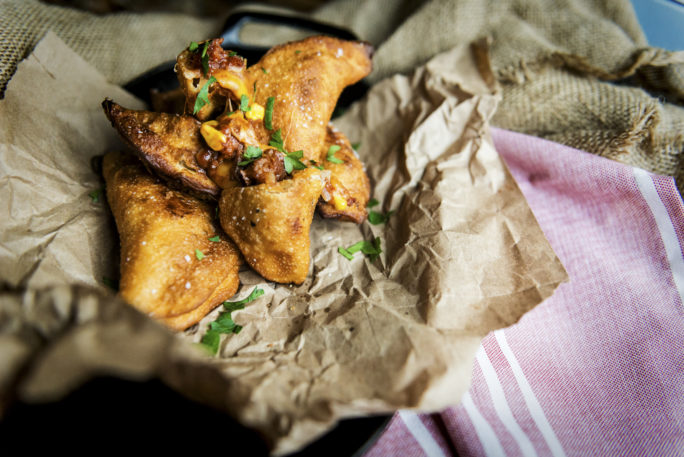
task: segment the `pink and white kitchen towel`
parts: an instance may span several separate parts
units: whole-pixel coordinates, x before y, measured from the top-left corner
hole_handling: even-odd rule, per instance
[[[472,385],[459,405],[436,414],[397,413],[377,442],[366,452],[365,457],[394,456],[684,456],[684,206],[672,178],[653,175],[642,170],[544,140],[495,128],[492,133],[498,151],[512,172],[554,250],[568,271],[570,281],[561,285],[552,297],[528,313],[515,325],[486,336],[473,367]]]

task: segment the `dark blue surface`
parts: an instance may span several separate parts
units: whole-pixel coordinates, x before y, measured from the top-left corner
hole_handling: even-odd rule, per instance
[[[659,47],[673,51],[684,50],[684,4],[676,2],[672,0],[631,0],[637,16],[647,38],[649,45]]]

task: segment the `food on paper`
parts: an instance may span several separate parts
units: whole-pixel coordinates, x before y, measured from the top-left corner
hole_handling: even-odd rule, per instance
[[[112,124],[133,148],[149,169],[170,183],[203,198],[217,198],[220,225],[238,247],[247,263],[267,280],[283,283],[303,283],[308,272],[310,259],[309,231],[317,204],[321,216],[361,223],[365,218],[370,186],[363,167],[344,135],[329,124],[337,99],[345,87],[358,81],[370,72],[372,48],[368,44],[318,36],[274,47],[257,63],[247,68],[246,59],[221,47],[222,39],[193,43],[177,57],[176,70],[185,99],[184,115],[126,110],[108,99],[102,104]]]
[[[241,261],[238,250],[215,223],[213,208],[207,203],[183,193],[171,189],[148,173],[136,158],[111,151],[104,156],[103,171],[107,186],[107,199],[114,215],[121,241],[120,294],[124,300],[174,329],[183,330],[198,322],[215,307],[235,294],[239,285],[238,272]]]
[[[363,165],[355,153],[349,141],[343,133],[330,126],[327,131],[326,140],[322,149],[325,159],[322,164],[325,170],[329,170],[331,175],[328,184],[324,190],[325,197],[320,199],[318,203],[318,211],[324,218],[336,218],[361,224],[367,217],[367,206],[370,196],[370,182]]]
[[[128,110],[108,99],[102,104],[107,117],[122,137],[133,149],[145,165],[167,181],[172,187],[181,189],[201,198],[216,197],[220,196],[220,189],[215,182],[208,178],[205,171],[197,164],[196,155],[207,147],[199,134],[200,122],[190,115],[180,115],[147,111]]]
[[[308,168],[290,179],[281,181],[273,185],[263,185],[225,189],[219,203],[221,225],[238,247],[251,267],[265,278],[280,283],[300,283],[305,280],[308,272],[310,246],[309,231],[318,199],[325,184],[325,180],[329,172],[319,170],[315,168]]]

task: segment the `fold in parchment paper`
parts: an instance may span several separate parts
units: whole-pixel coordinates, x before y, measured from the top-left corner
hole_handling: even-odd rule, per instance
[[[386,224],[361,226],[316,218],[312,226],[312,261],[308,278],[302,286],[275,285],[247,269],[240,273],[242,286],[235,299],[245,298],[256,285],[266,294],[232,315],[243,331],[223,338],[217,357],[210,357],[187,342],[198,342],[220,310],[215,310],[197,326],[176,337],[132,309],[126,307],[102,286],[102,276],[116,277],[118,240],[102,196],[94,202],[88,193],[103,186],[90,166],[90,159],[112,147],[123,148],[99,108],[105,96],[132,108],[140,104],[105,80],[49,33],[17,71],[0,106],[0,185],[4,191],[0,217],[0,271],[6,286],[18,291],[1,306],[0,320],[14,324],[0,326],[0,365],[8,368],[0,377],[3,399],[11,389],[27,402],[59,397],[97,371],[130,377],[157,376],[189,397],[223,409],[263,434],[276,454],[294,451],[326,431],[340,418],[411,408],[433,411],[458,403],[469,384],[473,358],[482,338],[489,332],[511,324],[550,295],[567,276],[540,229],[520,191],[494,149],[488,131],[488,121],[496,107],[498,97],[484,42],[461,47],[436,57],[409,76],[396,76],[375,85],[366,97],[333,123],[356,143],[372,182],[372,191],[381,212],[395,211]],[[380,236],[384,253],[374,262],[358,253],[350,262],[336,248]],[[39,330],[46,338],[42,344],[33,344],[30,335]],[[130,335],[136,334],[146,350],[137,352]],[[38,362],[28,369],[20,369],[39,352]],[[67,288],[64,284],[85,284],[98,289]],[[60,327],[58,339],[44,329]]]

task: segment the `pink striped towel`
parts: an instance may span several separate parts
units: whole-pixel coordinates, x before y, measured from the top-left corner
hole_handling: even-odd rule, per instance
[[[561,285],[554,295],[511,327],[486,336],[474,362],[472,386],[459,405],[434,415],[400,412],[364,457],[400,456],[684,456],[684,242],[684,206],[672,180],[561,145],[520,134],[494,129],[495,145],[520,186],[549,241],[570,274],[570,282]]]

